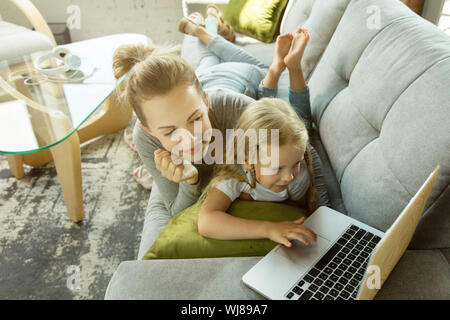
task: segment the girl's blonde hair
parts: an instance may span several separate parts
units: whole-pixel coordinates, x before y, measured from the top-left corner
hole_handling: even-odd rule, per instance
[[[254,129],[257,134],[257,141],[259,141],[259,129],[265,129],[267,133],[267,141],[271,141],[270,129],[278,129],[279,138],[278,143],[278,147],[291,142],[301,148],[305,148],[305,152],[304,156],[306,167],[310,180],[310,185],[307,192],[307,203],[308,211],[311,212],[315,210],[317,206],[317,194],[314,182],[314,176],[312,166],[312,159],[309,147],[309,142],[308,133],[305,125],[288,103],[280,99],[274,98],[263,98],[248,105],[239,119],[235,129],[241,129],[245,132],[250,129]],[[237,164],[237,151],[238,139],[234,139],[227,142],[233,144],[234,156],[234,164],[217,164],[214,168],[213,178],[205,188],[199,200],[204,200],[209,190],[217,185],[222,180],[233,178],[243,182],[247,182],[241,171]],[[252,188],[255,188],[256,182],[256,174],[253,164],[250,171],[253,180],[249,183]],[[250,149],[248,143],[245,143],[245,155],[246,159],[250,158]]]
[[[113,62],[114,76],[118,79],[125,75],[125,78],[117,88],[118,97],[122,103],[126,103],[132,107],[141,123],[148,127],[148,123],[142,111],[141,104],[143,100],[147,100],[153,97],[167,94],[173,89],[180,86],[193,86],[206,102],[206,97],[192,67],[184,60],[176,54],[177,48],[173,46],[154,46],[150,40],[148,45],[139,44],[127,45],[123,45],[117,48],[113,56]]]

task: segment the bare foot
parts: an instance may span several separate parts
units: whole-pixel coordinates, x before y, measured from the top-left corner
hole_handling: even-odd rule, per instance
[[[293,36],[290,32],[285,34],[277,36],[273,60],[271,68],[276,72],[280,73],[285,70],[286,66],[284,60],[290,49]]]
[[[284,61],[285,64],[288,69],[292,69],[301,67],[300,64],[303,54],[309,39],[309,35],[306,29],[298,28],[293,38],[293,43],[291,52],[285,56]]]

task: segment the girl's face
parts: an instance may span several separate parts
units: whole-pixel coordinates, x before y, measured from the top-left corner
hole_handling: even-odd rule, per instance
[[[307,146],[302,146],[300,147],[291,143],[287,143],[279,147],[279,162],[277,167],[272,166],[272,163],[266,164],[265,165],[258,163],[255,164],[255,169],[256,179],[262,186],[275,192],[280,192],[287,188],[287,187],[294,179],[298,175],[300,171],[301,164],[304,159],[304,154]]]
[[[209,102],[205,103],[201,96],[193,86],[181,86],[171,90],[168,94],[154,97],[149,100],[143,101],[141,106],[149,127],[150,128],[142,127],[153,136],[159,140],[165,149],[192,162],[195,155],[195,159],[204,154],[209,144],[211,137],[207,137],[203,134],[206,130],[211,129],[211,122],[208,116]],[[196,129],[194,133],[194,123],[196,123]]]

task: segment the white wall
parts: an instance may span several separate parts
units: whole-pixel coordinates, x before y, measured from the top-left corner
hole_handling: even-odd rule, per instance
[[[74,5],[78,6],[80,11],[80,29],[70,29],[72,41],[77,41],[116,33],[131,32],[144,34],[153,39],[155,43],[170,42],[178,42],[182,41],[182,36],[177,30],[177,22],[182,16],[182,7],[181,0],[56,0],[31,0],[48,22],[66,22],[71,15],[67,10],[69,6]],[[0,0],[0,14],[4,20],[29,27],[31,27],[26,18],[9,0]]]

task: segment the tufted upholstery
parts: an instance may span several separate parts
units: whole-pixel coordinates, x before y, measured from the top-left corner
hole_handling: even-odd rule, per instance
[[[322,58],[309,82],[314,120],[318,125],[322,142],[326,150],[340,186],[345,206],[350,216],[381,230],[387,230],[436,165],[441,164],[440,175],[433,190],[411,247],[441,248],[450,246],[450,192],[449,188],[450,172],[450,92],[448,88],[450,77],[450,38],[440,31],[433,25],[416,15],[400,2],[389,0],[362,0],[350,2]],[[370,29],[365,26],[368,15],[366,9],[371,5],[377,5],[381,11],[381,29]]]
[[[282,21],[280,29],[281,34],[289,32],[294,33],[299,26],[307,29],[310,36],[310,40],[304,54],[302,61],[302,67],[304,75],[306,81],[308,81],[315,67],[320,59],[332,36],[350,0],[295,0],[289,2]]]

